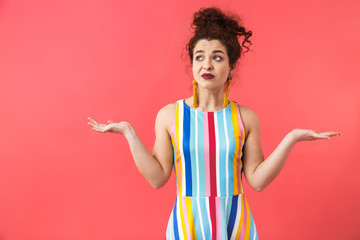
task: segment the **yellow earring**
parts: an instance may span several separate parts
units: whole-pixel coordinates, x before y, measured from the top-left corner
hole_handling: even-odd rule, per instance
[[[225,90],[224,98],[223,107],[227,107],[229,103],[229,87],[231,83],[231,80],[228,80],[227,83]]]
[[[198,99],[197,88],[197,84],[196,80],[193,80],[193,105],[195,108],[198,107]]]

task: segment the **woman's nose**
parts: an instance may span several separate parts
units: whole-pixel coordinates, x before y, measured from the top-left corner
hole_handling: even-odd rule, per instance
[[[205,70],[211,70],[213,67],[210,61],[205,61],[203,67]]]

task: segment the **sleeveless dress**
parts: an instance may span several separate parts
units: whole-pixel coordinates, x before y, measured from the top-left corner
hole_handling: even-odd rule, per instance
[[[193,109],[186,105],[185,100],[179,100],[176,104],[176,115],[171,131],[171,137],[174,154],[174,165],[177,193],[175,203],[168,222],[166,233],[166,239],[170,240],[177,239],[200,239],[207,240],[244,239],[259,239],[251,212],[243,191],[242,182],[242,149],[244,145],[245,137],[244,127],[240,115],[239,107],[236,102],[230,101],[228,106],[220,111],[212,112],[205,112]]]

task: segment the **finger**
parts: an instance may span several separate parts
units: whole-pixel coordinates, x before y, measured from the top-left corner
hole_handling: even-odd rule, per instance
[[[315,134],[312,136],[318,139],[327,139],[331,138],[326,135],[324,135],[316,133],[317,134]]]
[[[104,134],[104,130],[102,128],[94,127],[92,129],[99,132],[103,132]]]
[[[88,124],[94,127],[97,126],[101,125],[100,124],[92,122],[88,122]]]
[[[341,133],[339,132],[324,132],[320,134],[323,135],[330,137],[341,135]]]
[[[88,120],[89,118],[90,122],[97,124],[100,124],[98,122],[93,119],[89,117]]]
[[[115,121],[111,120],[109,120],[108,123],[115,123]]]

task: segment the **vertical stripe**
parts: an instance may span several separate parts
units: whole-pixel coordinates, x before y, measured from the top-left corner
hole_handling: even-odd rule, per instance
[[[184,230],[183,225],[182,214],[181,207],[180,196],[177,196],[177,203],[176,214],[178,226],[179,238],[180,240],[184,240]]]
[[[177,207],[178,197],[175,202],[175,204],[172,214],[173,220],[174,232],[174,236],[176,240],[180,239],[179,238],[179,233],[177,219],[176,215],[177,217],[176,211]]]
[[[205,165],[205,158],[204,131],[204,122],[203,115],[204,114],[201,113],[197,114],[198,118],[196,122],[197,122],[198,126],[198,139],[197,152],[199,159],[199,188],[200,186],[199,196],[203,196],[202,197],[206,196],[206,184]]]
[[[181,223],[182,231],[180,235],[184,237],[184,239],[188,239],[187,236],[188,229],[186,220],[187,220],[184,215],[184,208],[185,208],[184,204],[182,200],[182,196],[181,195],[178,199],[179,205],[179,210]]]
[[[234,228],[233,237],[236,237],[233,239],[239,239],[241,230],[241,228],[243,220],[244,209],[242,203],[242,199],[241,195],[239,195],[238,200],[238,206],[240,210],[240,214],[238,211],[235,224]],[[235,236],[234,234],[235,232]]]
[[[238,104],[236,104],[237,108],[238,117],[239,133],[239,137],[241,138],[239,150],[239,157],[240,167],[239,165],[240,179],[242,176],[242,172],[243,164],[242,160],[243,152],[243,148],[245,141],[245,131],[241,116],[240,112],[240,108]],[[240,184],[240,193],[244,193],[241,179],[239,180]]]
[[[237,212],[238,200],[238,195],[236,195],[232,197],[232,201],[230,213],[229,221],[228,225],[227,230],[228,239],[232,239],[231,238],[235,224],[236,220],[236,216],[238,211]]]
[[[245,237],[244,235],[245,239],[249,239],[250,230],[251,226],[250,224],[251,222],[251,218],[250,213],[249,206],[246,199],[245,198],[244,194],[243,193],[245,204],[246,202],[246,226]]]
[[[208,198],[203,197],[198,199],[199,203],[199,207],[201,211],[203,226],[204,226],[204,230],[205,238],[203,239],[211,239],[211,223],[210,219],[209,210]]]
[[[230,107],[226,109],[226,115],[225,113],[226,119],[226,133],[228,136],[227,138],[229,146],[228,147],[229,152],[228,153],[228,161],[227,165],[228,171],[228,187],[229,195],[235,195],[234,178],[234,174],[233,159],[235,152],[235,140],[234,136],[232,118],[231,111],[231,107]]]
[[[237,111],[236,104],[233,102],[231,102],[231,111],[233,127],[234,137],[235,145],[235,149],[233,161],[234,183],[234,195],[235,195],[239,194],[240,190],[240,183],[239,185],[240,179],[239,162],[239,154],[238,156],[239,150],[239,131],[238,124]]]
[[[222,230],[221,225],[222,221],[221,220],[221,198],[219,197],[214,197],[215,201],[216,217],[216,227],[217,231],[216,232],[216,239],[221,239],[221,233],[222,235],[221,228]]]
[[[243,215],[244,209],[242,207],[242,203],[241,205],[242,200],[241,195],[239,195],[238,200],[238,211],[236,215],[235,225],[234,228],[233,233],[231,237],[231,239],[239,239],[240,235],[241,228],[243,219]]]
[[[186,196],[192,196],[192,173],[191,168],[192,168],[191,164],[190,149],[190,129],[191,131],[190,122],[190,110],[184,106],[183,109],[184,114],[183,117],[183,143],[184,161],[183,161],[185,165],[185,180],[186,192]]]
[[[209,196],[217,196],[216,181],[216,154],[215,137],[214,120],[214,116],[213,112],[209,112],[208,114],[209,134],[209,146],[210,174],[210,189],[211,195]]]
[[[210,215],[212,230],[212,238],[210,239],[216,239],[217,230],[216,221],[216,212],[215,197],[209,197],[209,201]]]
[[[205,236],[203,222],[201,210],[199,197],[195,197],[197,198],[191,198],[193,208],[195,225],[196,225],[198,230],[200,227],[201,233],[201,237],[197,235],[198,239],[206,239]],[[198,219],[197,225],[196,223],[196,219]]]
[[[188,208],[185,196],[181,196],[180,199],[182,208],[182,212],[184,217],[184,223],[186,231],[186,239],[191,239],[190,226],[190,222],[189,220],[190,216],[188,214]]]
[[[204,112],[203,115],[203,122],[204,142],[203,141],[204,147],[204,153],[205,171],[205,178],[206,192],[206,196],[210,196],[211,195],[210,188],[210,168],[209,149],[209,138],[208,121],[208,117],[207,113]]]
[[[217,170],[218,172],[217,177],[218,191],[218,195],[223,196],[228,196],[228,181],[227,154],[227,144],[225,143],[229,140],[226,137],[224,130],[224,117],[225,109],[221,111],[219,111],[216,115],[216,128],[217,150],[216,149],[218,158],[217,161]]]
[[[242,220],[242,224],[240,223],[241,230],[240,235],[240,239],[244,239],[246,232],[247,225],[248,219],[247,209],[246,202],[244,194],[242,194],[242,199],[243,197],[242,204],[243,216]]]
[[[216,145],[215,152],[215,162],[216,184],[216,188],[217,194],[215,195],[220,194],[221,196],[220,181],[220,169],[219,165],[220,161],[220,157],[219,144],[220,146],[219,139],[218,122],[217,113],[215,113],[214,116],[214,123],[215,147]]]
[[[196,161],[196,195],[199,196],[200,194],[200,190],[199,181],[200,177],[199,164],[198,147],[198,128],[197,111],[194,112],[195,116],[192,120],[192,123],[194,123],[190,125],[195,127],[193,131],[191,131],[195,136],[194,135],[195,149],[195,156],[194,156]],[[192,158],[193,160],[193,155]],[[195,171],[193,171],[194,172],[195,174]]]
[[[183,147],[183,133],[184,125],[183,127],[184,109],[184,104],[183,102],[179,102],[179,124],[181,124],[181,128],[179,125],[179,133],[178,131],[179,139],[178,143],[179,145],[179,150],[181,154],[180,163],[181,181],[180,190],[180,194],[182,195],[186,195],[186,189],[187,187],[185,183],[186,181],[185,176],[186,178],[185,169],[185,164],[184,157],[183,152],[184,154]]]
[[[196,234],[195,224],[194,221],[192,207],[191,197],[185,197],[184,196],[186,205],[188,220],[190,232],[190,236],[192,240],[196,240],[197,239]]]

